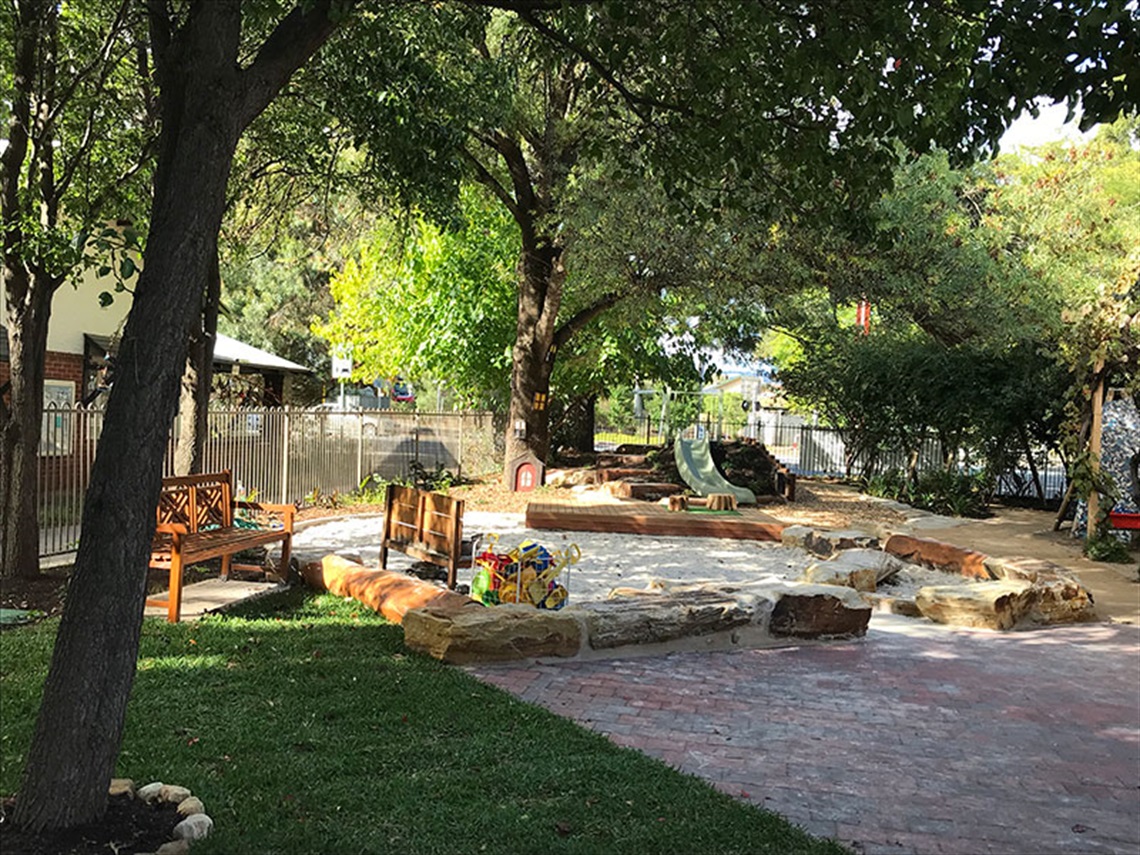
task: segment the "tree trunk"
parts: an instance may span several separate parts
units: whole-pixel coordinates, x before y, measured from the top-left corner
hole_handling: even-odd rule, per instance
[[[14,819],[17,824],[34,829],[68,827],[97,818],[105,809],[108,784],[121,742],[126,706],[134,676],[145,595],[146,569],[162,472],[163,453],[174,413],[189,324],[216,254],[226,183],[237,139],[232,103],[207,88],[211,97],[187,98],[163,153],[144,265],[119,350],[115,384],[111,391],[84,507],[81,540]]]
[[[565,279],[561,248],[549,242],[536,242],[538,246],[528,246],[525,239],[519,267],[519,293],[516,341],[514,346],[509,417],[505,440],[504,478],[512,460],[528,452],[532,453],[541,461],[546,462],[550,445],[548,409],[549,383],[555,359],[555,326]]]
[[[42,277],[37,282],[18,260],[9,258],[4,267],[4,283],[9,299],[6,323],[9,337],[10,394],[8,406],[0,404],[0,575],[30,577],[38,574],[39,540],[38,516],[38,449],[41,435],[45,353],[52,297],[57,283]],[[17,303],[12,297],[21,293],[24,298]],[[12,281],[22,279],[22,285]]]
[[[186,365],[182,378],[179,408],[180,427],[178,443],[175,450],[174,469],[177,475],[196,474],[202,471],[205,444],[208,438],[208,408],[212,384],[213,355],[220,299],[220,274],[216,255],[203,298],[200,325],[190,333]]]
[[[217,256],[217,239],[224,208],[227,181],[240,133],[273,99],[292,73],[318,49],[337,27],[330,16],[331,0],[309,0],[284,16],[244,71],[238,64],[243,5],[237,0],[194,2],[176,23],[164,3],[149,4],[152,40],[160,71],[162,127],[145,261],[120,346],[116,374],[84,504],[80,545],[12,821],[29,830],[61,829],[96,820],[105,813],[108,785],[122,738],[127,701],[134,678],[145,597],[145,580],[167,436],[175,413],[188,332]]]
[[[592,452],[594,448],[596,409],[597,394],[592,394],[578,398],[570,404],[565,415],[566,429],[564,433],[571,447],[575,450],[581,452]]]

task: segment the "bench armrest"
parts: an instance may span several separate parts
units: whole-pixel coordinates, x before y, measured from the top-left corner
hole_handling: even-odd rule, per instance
[[[185,535],[190,533],[187,525],[180,523],[157,523],[155,530],[156,533],[165,533]]]

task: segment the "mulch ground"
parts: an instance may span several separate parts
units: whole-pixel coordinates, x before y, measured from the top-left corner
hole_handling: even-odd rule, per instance
[[[101,821],[60,832],[34,833],[13,826],[4,820],[14,809],[14,799],[0,800],[0,850],[6,855],[107,855],[112,852],[118,855],[153,852],[172,839],[173,828],[182,818],[172,804],[150,805],[126,795],[110,797],[106,815]]]

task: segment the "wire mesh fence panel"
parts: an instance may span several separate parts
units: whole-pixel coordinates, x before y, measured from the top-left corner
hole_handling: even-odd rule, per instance
[[[501,449],[490,413],[429,413],[368,410],[344,412],[282,408],[210,409],[202,457],[201,471],[230,470],[238,497],[277,502],[320,501],[334,495],[353,493],[370,474],[385,481],[409,479],[416,463],[428,470],[444,469],[453,475],[490,472],[501,464]],[[53,406],[45,409],[40,453],[38,457],[40,556],[60,555],[74,551],[78,543],[83,502],[103,420],[102,409]],[[182,428],[177,419],[168,439],[163,469],[165,475],[174,475],[176,451]]]

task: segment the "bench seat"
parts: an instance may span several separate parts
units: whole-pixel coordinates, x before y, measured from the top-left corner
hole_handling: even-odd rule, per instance
[[[164,478],[157,510],[157,519],[148,566],[169,571],[170,584],[166,598],[147,598],[146,606],[167,608],[168,622],[180,621],[183,568],[189,564],[221,557],[221,577],[228,577],[234,555],[248,549],[280,542],[282,576],[288,572],[295,510],[294,505],[236,501],[233,497],[231,472],[227,470],[218,473]],[[276,522],[273,528],[246,527],[235,523],[235,511],[272,517]]]

